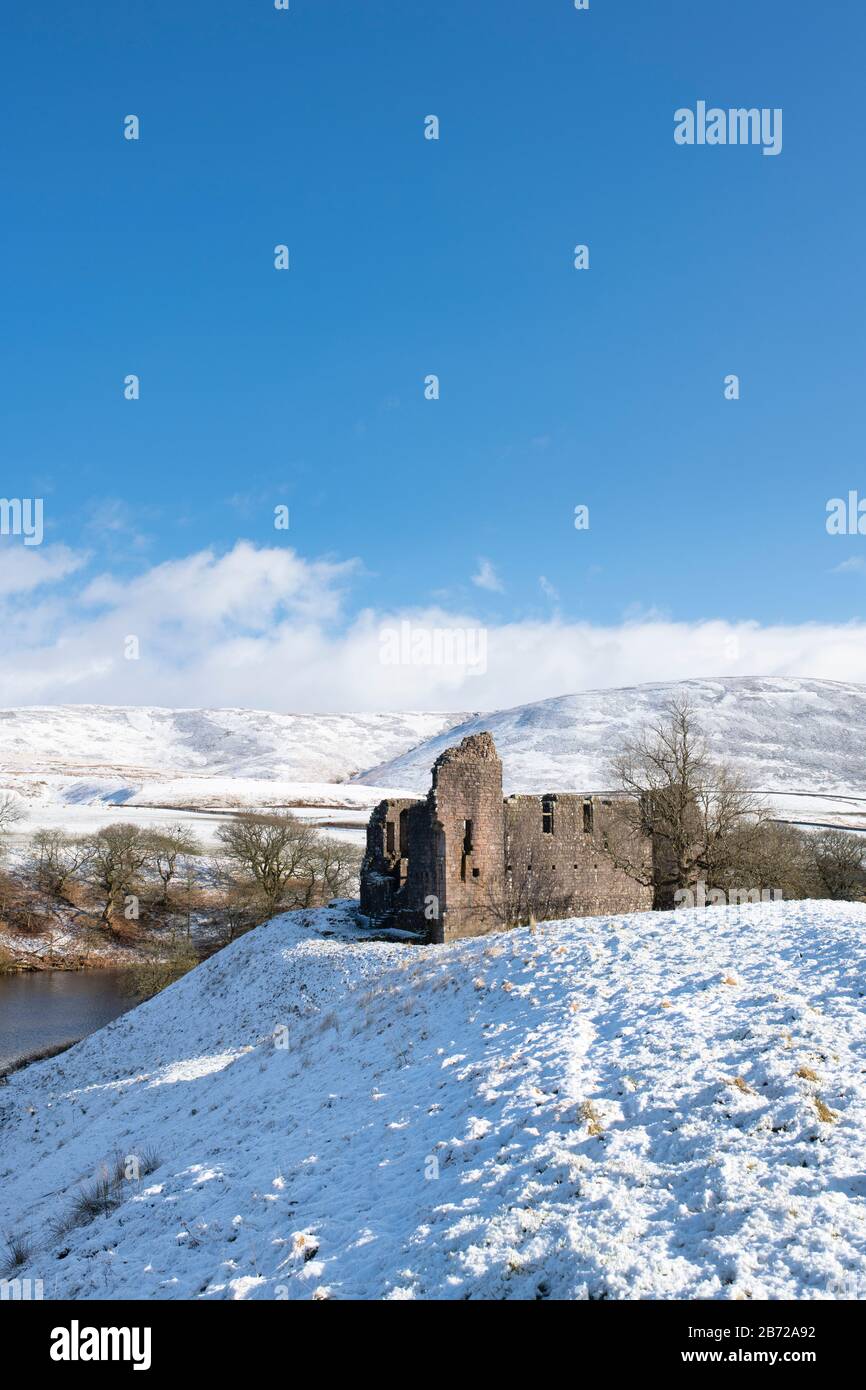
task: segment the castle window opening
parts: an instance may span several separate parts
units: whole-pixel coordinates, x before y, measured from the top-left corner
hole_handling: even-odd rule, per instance
[[[546,796],[542,798],[542,830],[544,834],[554,834],[554,810],[555,798],[552,796]]]
[[[593,830],[593,806],[591,801],[585,801],[583,805],[583,829],[585,834],[592,834]]]
[[[395,823],[390,819],[386,824],[386,850],[389,855],[395,854]]]

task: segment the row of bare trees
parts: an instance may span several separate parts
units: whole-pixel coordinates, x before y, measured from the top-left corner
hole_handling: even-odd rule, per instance
[[[361,855],[354,845],[320,833],[314,826],[286,812],[272,814],[242,814],[222,824],[216,835],[222,849],[215,859],[214,872],[225,896],[231,932],[267,920],[282,911],[316,906],[356,892]]]
[[[315,906],[355,891],[360,859],[355,847],[323,834],[288,812],[266,814],[242,813],[218,828],[216,854],[205,854],[198,838],[183,824],[149,828],[121,820],[84,835],[73,835],[56,828],[36,829],[29,838],[27,851],[14,876],[18,886],[29,886],[57,905],[80,909],[82,890],[95,899],[100,922],[111,931],[128,930],[124,923],[139,919],[139,902],[146,902],[151,914],[161,919],[185,910],[189,930],[191,902],[195,899],[214,918],[225,923],[229,938],[287,909]],[[20,806],[9,798],[0,800],[0,837],[21,818]]]
[[[53,828],[36,830],[30,838],[29,858],[24,869],[42,892],[56,899],[69,902],[75,885],[87,884],[102,900],[101,920],[111,926],[122,916],[128,903],[146,893],[162,908],[169,907],[169,890],[175,880],[183,876],[190,886],[196,875],[195,861],[201,853],[201,846],[195,835],[182,825],[147,829],[130,822],[116,822],[87,835],[75,836]],[[157,892],[149,891],[155,883]]]

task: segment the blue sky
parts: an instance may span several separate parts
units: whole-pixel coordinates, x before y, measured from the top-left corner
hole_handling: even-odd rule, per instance
[[[250,700],[274,705],[455,702],[431,683],[386,689],[349,662],[341,680],[303,680],[304,641],[282,649],[276,683],[213,687],[214,665],[226,642],[238,667],[248,640],[258,669],[275,630],[315,628],[335,669],[346,634],[371,615],[445,613],[501,631],[617,634],[668,622],[683,640],[709,622],[799,634],[781,654],[769,639],[746,657],[699,650],[670,674],[815,674],[866,679],[837,630],[862,618],[866,537],[827,536],[826,500],[865,486],[864,367],[862,8],[793,3],[596,0],[582,13],[568,0],[293,0],[287,14],[267,0],[150,0],[146,6],[51,1],[2,14],[3,467],[2,496],[45,498],[45,544],[39,555],[2,542],[8,624],[21,651],[18,681],[4,688],[7,704],[39,699]],[[187,633],[175,655],[164,613],[144,664],[128,671],[111,646],[144,592],[169,593],[184,573],[233,584],[248,560],[267,592],[223,613],[195,656]],[[677,147],[672,113],[697,103],[783,108],[784,150],[773,159],[752,147]],[[527,683],[532,647],[485,694],[496,703],[668,672],[641,659],[548,668]],[[574,244],[590,245],[590,270],[573,270]],[[276,243],[289,244],[291,271],[272,268]],[[273,507],[290,507],[290,531],[274,533]],[[140,375],[141,400],[123,400],[123,378]],[[139,115],[141,140],[123,139],[123,118]],[[740,375],[741,399],[724,400],[726,374]],[[590,530],[573,529],[577,503],[590,506]],[[427,374],[440,376],[441,399],[424,400]],[[439,141],[422,138],[427,114],[441,120]]]

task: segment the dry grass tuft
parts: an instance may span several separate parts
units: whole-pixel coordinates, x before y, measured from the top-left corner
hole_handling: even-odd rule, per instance
[[[753,1088],[749,1086],[745,1079],[740,1076],[736,1076],[729,1083],[745,1094],[756,1094]]]
[[[580,1107],[580,1117],[586,1122],[589,1135],[593,1137],[600,1137],[603,1133],[603,1127],[601,1117],[596,1109],[590,1101],[584,1101]]]
[[[819,1119],[824,1123],[830,1124],[834,1123],[837,1117],[836,1112],[832,1111],[818,1095],[817,1095],[813,1097],[813,1103],[817,1112]]]
[[[816,1072],[810,1068],[804,1065],[799,1068],[796,1074],[801,1078],[813,1082],[818,1082],[819,1078]]]
[[[11,1233],[6,1236],[5,1243],[5,1249],[0,1266],[0,1277],[7,1278],[12,1278],[17,1270],[27,1265],[32,1256],[32,1249],[28,1235],[20,1233]]]

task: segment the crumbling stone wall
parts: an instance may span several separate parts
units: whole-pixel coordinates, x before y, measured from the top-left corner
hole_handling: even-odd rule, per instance
[[[604,852],[605,836],[617,813],[616,799],[557,792],[546,796],[515,796],[502,800],[502,766],[489,732],[466,737],[460,745],[447,749],[434,763],[431,789],[426,799],[382,801],[371,815],[361,879],[361,911],[383,924],[404,929],[427,941],[441,942],[481,934],[529,920],[643,910],[652,907],[652,890],[617,868]],[[652,863],[651,841],[638,836],[634,857],[647,865]]]
[[[405,841],[405,820],[401,817],[414,803],[409,799],[380,802],[371,814],[367,829],[367,848],[361,875],[361,910],[370,917],[381,919],[391,916],[394,911],[397,892],[406,881],[409,863],[408,846]],[[401,827],[404,831],[404,842],[401,846]]]

